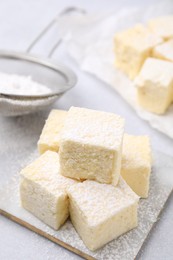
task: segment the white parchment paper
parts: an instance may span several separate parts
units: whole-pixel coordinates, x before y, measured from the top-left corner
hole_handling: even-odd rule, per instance
[[[136,95],[136,90],[132,81],[131,81],[121,72],[115,68],[114,63],[115,55],[113,51],[113,37],[116,32],[129,27],[137,23],[145,23],[151,18],[168,14],[173,14],[173,1],[162,1],[156,5],[141,9],[124,9],[120,11],[112,10],[109,12],[102,14],[92,14],[78,15],[67,17],[59,18],[58,23],[61,32],[64,37],[69,54],[73,57],[80,67],[81,69],[94,75],[106,83],[117,91],[134,109],[139,116],[145,120],[148,121],[151,126],[164,133],[173,139],[173,104],[164,115],[155,115],[144,110],[137,104]]]

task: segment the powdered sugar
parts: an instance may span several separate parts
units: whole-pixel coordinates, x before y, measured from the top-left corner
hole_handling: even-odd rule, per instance
[[[23,76],[15,74],[8,74],[0,72],[0,94],[8,94],[23,95],[27,96],[28,95],[35,95],[46,94],[51,93],[51,90],[47,87],[33,80],[31,76]]]

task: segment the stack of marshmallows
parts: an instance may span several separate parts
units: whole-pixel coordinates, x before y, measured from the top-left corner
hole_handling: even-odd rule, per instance
[[[139,197],[147,198],[148,194],[151,168],[151,152],[149,140],[147,136],[133,136],[124,134],[124,119],[116,114],[75,107],[71,107],[69,111],[52,110],[46,122],[37,145],[41,156],[21,171],[20,194],[22,206],[48,225],[56,230],[65,222],[69,215],[73,225],[87,247],[91,250],[95,250],[128,231],[136,227],[138,222],[137,216],[137,212]]]
[[[133,79],[137,90],[137,99],[140,106],[150,112],[157,114],[164,114],[173,102],[173,15],[169,15],[156,18],[148,21],[146,25],[138,24],[133,27],[118,33],[115,36],[115,54],[116,58],[115,61],[116,67],[124,72],[132,81]]]

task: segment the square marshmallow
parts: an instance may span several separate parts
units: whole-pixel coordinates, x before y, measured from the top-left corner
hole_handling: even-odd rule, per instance
[[[159,114],[163,114],[168,108],[172,102],[173,82],[173,63],[153,58],[148,58],[145,62],[139,74],[135,80],[135,84],[137,88],[138,101],[141,106],[148,111],[154,113]]]
[[[153,54],[152,56],[156,58],[165,60],[173,62],[173,39],[170,40],[161,44],[157,46],[153,49]]]
[[[115,35],[115,50],[116,60],[115,58],[116,67],[120,69],[130,77],[130,79],[134,79],[139,72],[146,58],[147,58],[152,55],[152,50],[154,47],[162,42],[162,39],[156,35],[152,34],[149,29],[139,24],[134,27],[124,31],[120,32]]]
[[[135,194],[125,182],[120,178],[118,185],[115,187],[111,185],[98,183],[94,181],[86,181],[69,188],[68,192],[70,203],[70,214],[71,220],[76,230],[82,239],[84,243],[89,249],[93,251],[103,246],[107,243],[137,226],[137,209],[139,197]]]
[[[50,151],[44,152],[44,154],[21,171],[21,175],[20,192],[21,203],[24,208],[29,211],[38,218],[51,227],[57,230],[65,221],[69,215],[69,205],[68,196],[66,191],[68,187],[77,183],[77,181],[67,178],[59,174],[59,157],[57,153]]]
[[[64,123],[65,117],[65,116],[67,112],[62,110],[52,110],[49,115],[47,120],[46,121],[39,139],[38,144],[38,149],[40,154],[42,154],[46,151],[49,150],[54,151],[58,151],[59,149],[59,135]]]
[[[173,38],[173,15],[167,15],[169,16],[164,16],[155,18],[149,21],[148,24],[149,29],[155,34],[161,37],[165,40],[167,40],[171,38]]]
[[[148,196],[150,178],[151,168],[151,151],[149,139],[147,136],[134,136],[126,134],[124,136],[123,142],[122,163],[121,171],[121,175],[126,182],[137,195],[143,198],[147,198]]]
[[[110,113],[103,112],[82,108],[72,107],[69,111],[67,115],[61,136],[59,152],[60,160],[60,171],[62,175],[76,179],[83,180],[88,179],[95,180],[102,183],[111,183],[116,186],[119,178],[121,165],[121,154],[123,137],[124,127],[124,120],[120,116]]]

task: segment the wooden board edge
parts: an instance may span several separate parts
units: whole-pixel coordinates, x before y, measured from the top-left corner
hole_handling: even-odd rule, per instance
[[[93,257],[68,244],[64,242],[57,238],[56,238],[49,234],[39,229],[23,220],[1,209],[0,210],[0,214],[5,217],[28,229],[55,243],[76,254],[85,259],[90,260],[95,260],[97,259]]]

